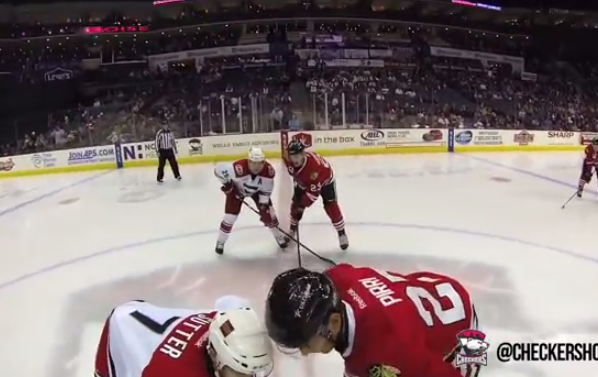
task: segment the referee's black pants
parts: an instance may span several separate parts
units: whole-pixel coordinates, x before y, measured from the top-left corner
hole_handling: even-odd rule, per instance
[[[178,163],[173,149],[159,149],[158,154],[159,165],[158,166],[157,180],[162,181],[164,177],[164,168],[167,160],[168,161],[173,173],[175,178],[180,178],[180,173]]]

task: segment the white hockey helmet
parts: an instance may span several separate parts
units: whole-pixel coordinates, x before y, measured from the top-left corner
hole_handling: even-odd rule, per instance
[[[261,162],[265,161],[266,158],[264,153],[262,149],[257,147],[251,147],[248,153],[248,160],[252,162]]]
[[[209,332],[209,343],[216,356],[215,369],[219,370],[225,365],[239,373],[252,375],[262,372],[270,372],[273,366],[272,351],[272,344],[269,339],[266,331],[255,311],[249,308],[241,308],[218,313],[211,324]]]

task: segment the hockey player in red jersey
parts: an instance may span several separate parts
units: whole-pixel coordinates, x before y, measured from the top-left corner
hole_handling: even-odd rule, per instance
[[[223,254],[225,244],[240,213],[244,198],[251,197],[258,209],[261,222],[270,229],[278,245],[283,249],[287,247],[289,240],[279,229],[279,222],[272,203],[271,197],[274,187],[275,172],[274,168],[266,159],[263,151],[259,148],[251,148],[247,158],[241,159],[231,163],[222,163],[217,165],[214,170],[215,175],[222,185],[221,189],[226,195],[224,217],[220,225],[220,229],[215,250],[219,254]]]
[[[342,264],[321,273],[299,268],[287,271],[277,276],[272,285],[267,299],[265,321],[269,336],[279,345],[300,350],[303,355],[314,353],[328,353],[334,349],[341,354],[345,361],[345,376],[360,377],[387,376],[416,377],[448,377],[477,376],[480,367],[472,366],[459,370],[446,360],[457,350],[457,336],[461,331],[477,328],[477,319],[469,296],[465,289],[454,279],[432,273],[422,272],[409,275],[402,275],[379,270]]]
[[[580,176],[577,193],[577,196],[581,198],[583,193],[584,188],[586,184],[590,183],[592,176],[596,172],[596,168],[598,165],[598,136],[591,140],[591,144],[587,145],[584,151],[585,155],[583,162],[581,175]]]
[[[95,377],[217,377],[237,377],[252,376],[261,372],[268,373],[272,368],[271,344],[257,314],[251,308],[238,308],[222,311],[212,310],[204,311],[181,309],[164,308],[140,301],[131,301],[115,308],[108,318],[102,332],[97,351],[95,366]],[[224,300],[229,304],[234,300]]]
[[[321,195],[324,209],[338,233],[340,247],[344,250],[348,248],[349,244],[345,229],[345,224],[342,212],[338,204],[335,181],[331,165],[325,159],[314,152],[306,152],[304,146],[300,141],[292,140],[288,146],[284,161],[290,174],[294,180],[294,190],[290,212],[290,232],[293,236],[298,228],[298,224],[302,217],[305,209],[310,207]]]

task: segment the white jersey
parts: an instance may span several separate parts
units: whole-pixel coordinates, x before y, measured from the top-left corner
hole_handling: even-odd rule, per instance
[[[242,159],[231,163],[220,163],[215,168],[214,173],[217,178],[222,184],[226,184],[232,181],[237,188],[239,193],[244,197],[249,197],[258,194],[260,204],[265,204],[269,203],[274,187],[275,172],[273,167],[270,163],[266,161],[262,170],[257,174],[252,174],[249,170],[248,159]]]
[[[248,301],[235,296],[226,296],[217,300],[215,310],[197,310],[159,307],[143,301],[132,301],[116,307],[108,318],[99,343],[96,359],[96,377],[161,377],[165,376],[188,377],[210,377],[214,374],[210,370],[206,350],[209,327],[217,311],[221,311],[247,307]]]

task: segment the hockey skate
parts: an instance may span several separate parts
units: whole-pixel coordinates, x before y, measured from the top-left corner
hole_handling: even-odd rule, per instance
[[[216,254],[221,255],[224,253],[224,243],[217,243],[215,250]]]
[[[348,238],[344,230],[340,230],[342,231],[338,231],[339,245],[342,250],[346,250],[349,246],[349,243]]]
[[[578,198],[582,198],[583,190],[583,188],[579,188],[576,193],[576,194]]]

